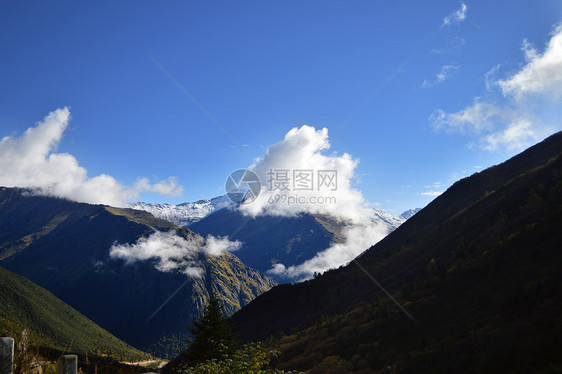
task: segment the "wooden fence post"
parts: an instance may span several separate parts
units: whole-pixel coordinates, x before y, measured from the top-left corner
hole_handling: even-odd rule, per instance
[[[77,355],[63,355],[59,360],[57,367],[57,374],[77,374]]]
[[[0,340],[0,374],[12,374],[13,372],[14,345],[14,339],[10,337],[2,337]]]

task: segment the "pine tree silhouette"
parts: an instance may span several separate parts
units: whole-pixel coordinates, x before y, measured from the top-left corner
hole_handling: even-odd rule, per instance
[[[222,311],[223,305],[213,292],[209,298],[203,315],[197,320],[193,319],[193,326],[190,330],[194,337],[193,341],[183,355],[186,360],[190,364],[195,364],[212,359],[222,359],[226,355],[230,355],[236,351],[237,347],[236,339]]]

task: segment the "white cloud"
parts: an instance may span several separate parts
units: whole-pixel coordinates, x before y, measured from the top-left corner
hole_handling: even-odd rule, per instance
[[[444,130],[458,132],[473,131],[477,133],[484,131],[488,131],[494,128],[496,122],[505,120],[509,118],[511,113],[493,104],[479,101],[477,97],[474,103],[470,106],[456,113],[447,113],[440,109],[434,111],[430,117],[430,121],[435,130]]]
[[[138,191],[145,191],[152,192],[172,197],[178,197],[182,195],[183,191],[183,187],[178,184],[176,177],[170,177],[163,181],[159,181],[155,183],[151,184],[148,178],[139,178],[135,184],[134,189]]]
[[[346,227],[343,233],[345,239],[343,243],[334,243],[327,249],[319,253],[313,258],[299,265],[287,267],[282,264],[277,264],[268,272],[271,274],[282,276],[299,281],[309,279],[316,273],[322,273],[329,269],[336,268],[343,265],[346,265],[359,255],[386,236],[389,233],[379,226],[364,224],[359,224]]]
[[[425,79],[422,84],[422,87],[432,87],[448,79],[456,73],[460,69],[460,65],[452,63],[448,64],[442,66],[439,72],[435,75],[435,79],[432,81]]]
[[[339,155],[334,154],[326,155],[322,152],[329,149],[328,132],[326,128],[319,130],[309,126],[303,126],[289,131],[283,140],[269,147],[262,158],[258,159],[249,169],[253,171],[259,176],[262,183],[261,193],[256,200],[249,204],[239,206],[242,212],[251,216],[262,215],[293,216],[300,213],[325,214],[343,221],[350,221],[356,223],[367,222],[372,214],[361,192],[352,186],[359,160],[346,153]],[[307,170],[312,171],[312,190],[295,190],[294,186],[295,180],[293,173],[301,170]],[[335,188],[324,186],[319,189],[318,171],[332,171],[336,173],[336,184]],[[282,191],[275,188],[274,183],[280,180],[276,175],[270,173],[278,170],[288,170],[288,190]],[[278,195],[286,195],[284,202],[272,203]],[[324,203],[313,203],[315,199],[324,201]]]
[[[505,105],[501,107],[497,105],[485,102],[478,101],[456,113],[447,113],[439,109],[430,116],[429,120],[434,129],[450,132],[469,133],[476,134],[478,138],[477,146],[488,151],[496,151],[500,149],[515,150],[521,150],[547,135],[551,130],[542,125],[540,121],[524,108]],[[471,144],[470,148],[475,145]]]
[[[533,123],[528,119],[522,118],[512,122],[502,130],[488,135],[484,139],[483,144],[483,148],[490,151],[494,151],[501,147],[504,147],[510,150],[517,150],[525,148],[531,140],[538,139],[539,137],[536,130],[534,128]]]
[[[523,42],[522,49],[525,53],[527,64],[518,72],[507,79],[498,81],[504,95],[513,95],[516,99],[521,100],[524,95],[533,94],[549,95],[552,99],[557,100],[562,96],[562,25],[559,25],[554,31],[542,55],[535,50],[525,39]]]
[[[237,251],[242,246],[242,242],[237,240],[233,241],[230,241],[227,236],[223,237],[220,236],[216,237],[209,235],[205,238],[205,242],[203,248],[204,252],[208,255],[215,256],[219,256],[227,252]]]
[[[169,272],[175,270],[180,271],[191,277],[201,277],[203,270],[198,262],[198,256],[202,254],[219,256],[229,251],[233,251],[239,249],[243,243],[236,241],[232,242],[226,237],[214,237],[210,235],[204,240],[200,237],[196,236],[187,239],[178,235],[176,231],[172,230],[167,232],[156,231],[147,237],[139,238],[135,244],[114,244],[110,249],[110,257],[116,259],[123,259],[127,265],[139,261],[154,260],[156,269],[163,272]]]
[[[433,188],[438,189],[444,186],[442,184],[441,182],[434,182],[433,184],[427,185],[425,187],[426,189]]]
[[[434,197],[438,196],[444,192],[443,189],[444,191],[445,186],[439,181],[426,185],[423,187],[427,190],[418,194],[424,196],[430,196]]]
[[[498,64],[493,67],[487,72],[485,74],[485,81],[486,91],[490,91],[498,84],[496,80],[495,81],[495,76],[501,66],[502,65]]]
[[[420,195],[425,196],[430,196],[435,197],[440,195],[444,192],[442,191],[428,190],[430,191],[421,192]]]
[[[510,151],[521,150],[562,127],[561,123],[556,119],[562,114],[559,100],[562,96],[562,26],[557,26],[554,31],[542,55],[526,42],[522,42],[526,63],[521,69],[502,80],[493,81],[492,77],[499,70],[500,65],[495,66],[485,74],[486,88],[492,96],[494,87],[502,90],[494,99],[490,98],[486,100],[475,98],[473,104],[457,112],[447,113],[440,109],[435,110],[428,120],[436,130],[475,134],[478,139],[477,144],[483,149],[490,151],[505,149]]]
[[[455,64],[450,64],[442,66],[441,70],[436,76],[438,82],[441,82],[447,79],[457,71],[460,69],[460,66]]]
[[[77,201],[98,204],[106,204],[116,206],[124,206],[126,201],[138,198],[139,194],[143,192],[153,192],[171,196],[180,196],[184,187],[177,184],[177,180],[173,177],[151,184],[147,178],[141,178],[132,186],[124,186],[111,176],[104,174],[89,178],[86,169],[79,165],[78,161],[73,155],[66,153],[56,153],[55,151],[70,120],[70,112],[68,108],[64,108],[53,111],[34,127],[29,128],[21,137],[7,136],[0,141],[0,185],[8,187],[26,187],[35,189],[37,193],[67,198]]]
[[[461,22],[466,19],[466,17],[467,7],[465,3],[461,3],[461,7],[459,9],[455,11],[443,18],[443,21],[442,26],[449,26],[453,24],[457,24]]]
[[[327,128],[317,130],[313,127],[303,126],[289,131],[283,140],[269,147],[262,158],[258,159],[250,168],[260,177],[263,187],[256,201],[238,207],[243,213],[252,216],[264,215],[283,216],[293,216],[303,213],[326,215],[344,224],[343,235],[343,244],[334,244],[310,260],[296,266],[286,267],[282,264],[277,264],[272,273],[281,274],[295,280],[310,278],[316,272],[321,273],[329,269],[338,267],[347,263],[381,239],[387,234],[384,227],[373,222],[374,213],[360,191],[352,186],[356,176],[355,171],[359,161],[348,154],[325,154],[330,147]],[[295,190],[293,171],[306,170],[312,171],[313,179],[313,190]],[[337,176],[336,188],[322,188],[318,190],[318,171],[334,171]],[[288,191],[281,191],[274,189],[277,176],[269,171],[288,170]],[[277,198],[281,195],[285,196],[284,200]]]

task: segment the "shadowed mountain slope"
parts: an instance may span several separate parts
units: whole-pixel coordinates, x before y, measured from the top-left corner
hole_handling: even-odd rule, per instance
[[[282,263],[288,266],[296,265],[312,258],[319,252],[329,247],[331,242],[334,238],[334,234],[323,227],[321,223],[313,215],[305,214],[298,217],[289,217],[267,216],[253,218],[242,214],[237,210],[225,208],[211,214],[199,221],[189,226],[191,230],[203,236],[210,234],[224,236],[228,236],[232,240],[238,240],[243,243],[242,248],[236,251],[236,255],[247,265],[263,272],[270,270],[277,263]]]
[[[173,354],[186,345],[187,327],[203,306],[205,297],[215,290],[226,306],[226,312],[230,314],[273,285],[273,281],[241,263],[235,256],[229,253],[219,257],[207,256],[200,252],[193,260],[202,270],[202,276],[193,278],[179,271],[162,272],[156,269],[154,260],[138,261],[131,264],[109,257],[109,251],[113,244],[135,243],[139,238],[150,236],[155,230],[174,230],[181,238],[203,240],[187,229],[179,228],[167,221],[155,218],[147,212],[71,202],[66,200],[32,195],[26,190],[2,188],[0,192],[0,253],[2,266],[27,278],[45,288],[104,328],[134,346],[162,356]]]
[[[24,329],[28,330],[32,342],[37,346],[57,350],[61,352],[71,347],[72,351],[78,354],[101,355],[109,355],[115,359],[124,359],[133,361],[150,358],[147,354],[137,350],[109,333],[46,290],[20,276],[0,267],[0,332],[0,336],[18,337]]]
[[[345,242],[345,232],[346,224],[337,219],[324,215],[315,215],[304,213],[297,216],[265,216],[250,217],[233,208],[223,208],[190,225],[189,229],[203,236],[210,235],[228,236],[231,240],[239,240],[244,244],[235,254],[247,265],[267,274],[279,283],[294,281],[294,279],[268,272],[276,264],[280,263],[288,267],[297,266],[311,259],[331,246],[333,242]],[[373,209],[373,225],[377,225],[381,231],[390,232],[404,222],[404,218],[394,216],[379,210]]]
[[[398,372],[527,372],[559,367],[562,354],[562,282],[560,276],[562,263],[562,134],[558,133],[504,163],[460,181],[388,236],[357,259],[362,269],[353,263],[301,284],[278,286],[259,297],[232,317],[237,332],[246,340],[258,340],[273,336],[283,336],[278,342],[283,353],[278,366],[317,372],[384,372],[387,366],[396,365]],[[371,277],[380,282],[413,317],[413,322],[379,289]]]

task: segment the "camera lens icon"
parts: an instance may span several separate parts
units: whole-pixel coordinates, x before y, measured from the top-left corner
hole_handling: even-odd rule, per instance
[[[227,179],[225,185],[225,189],[228,197],[233,203],[240,204],[247,204],[253,202],[259,195],[261,188],[261,183],[258,175],[251,171],[246,169],[240,169],[231,173]]]

